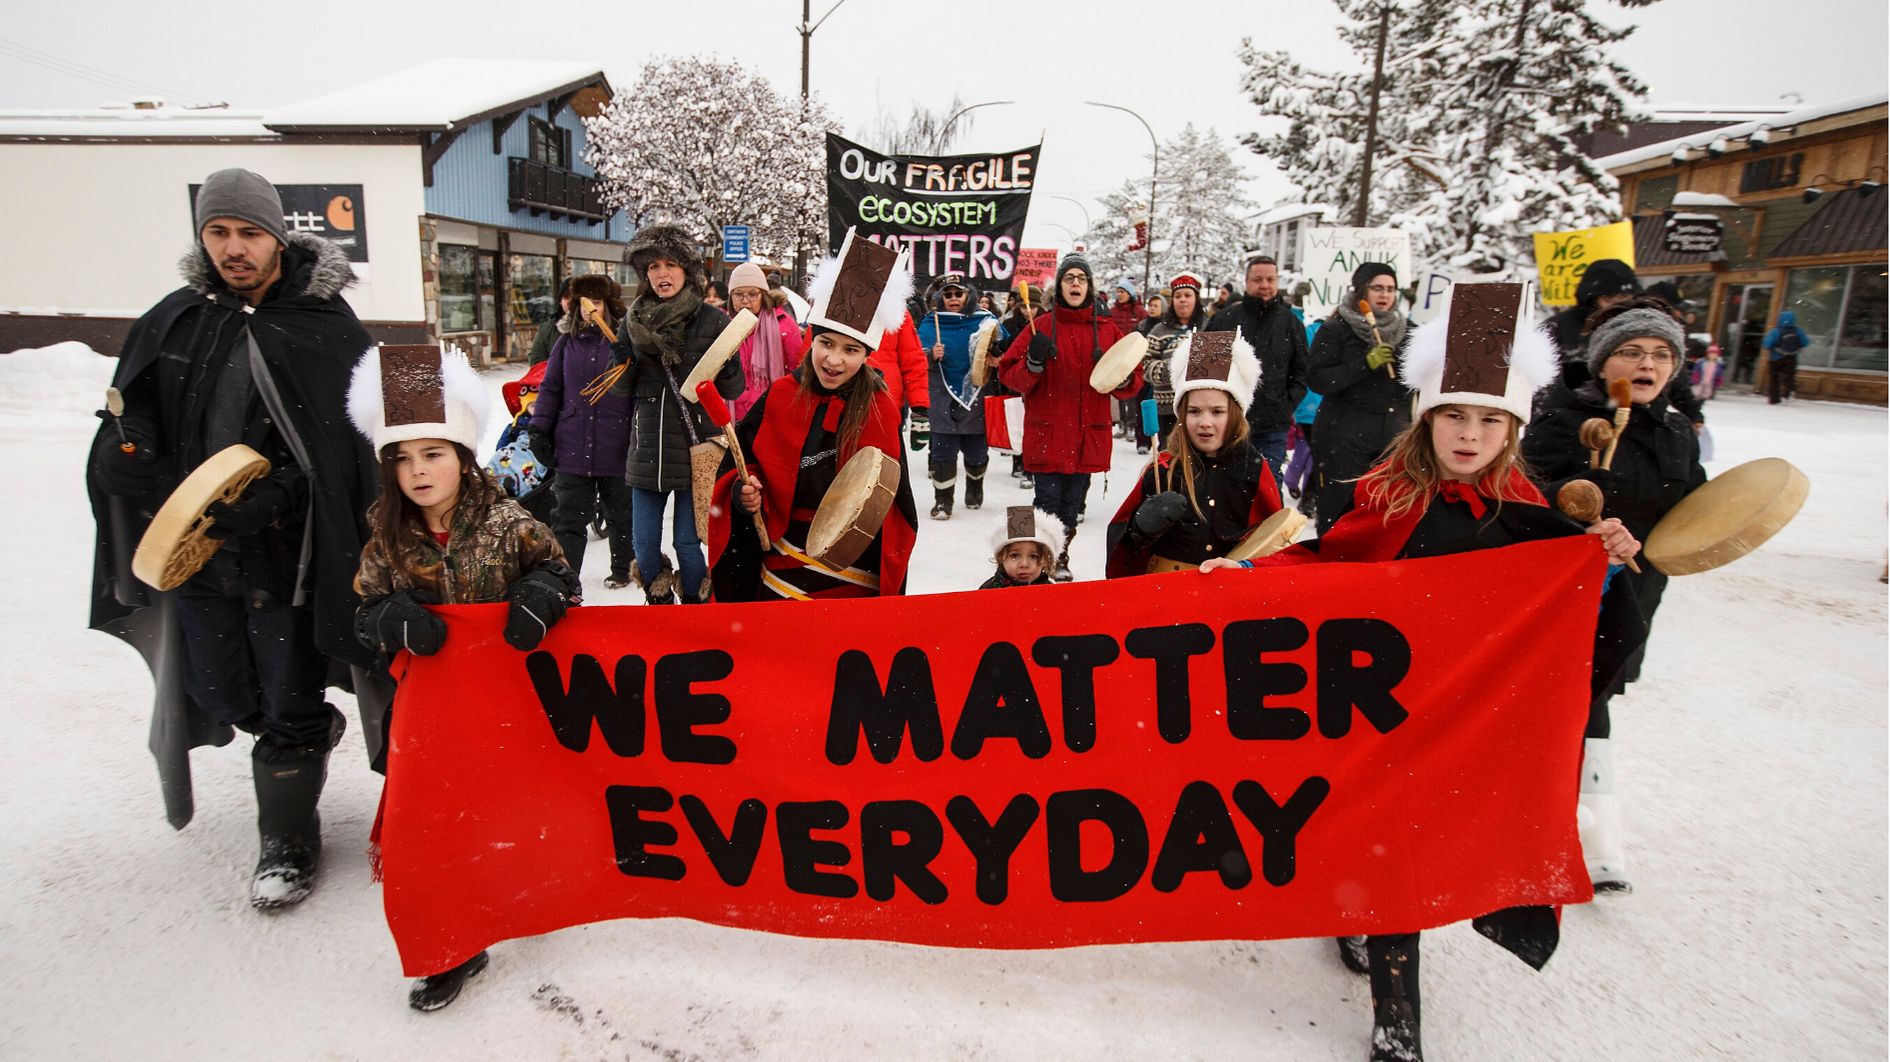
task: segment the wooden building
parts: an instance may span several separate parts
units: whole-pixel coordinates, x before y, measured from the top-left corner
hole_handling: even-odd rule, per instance
[[[1887,118],[1890,94],[1877,94],[1704,129],[1601,157],[1597,163],[1620,179],[1623,209],[1635,227],[1636,270],[1644,284],[1671,279],[1701,316],[1693,328],[1710,334],[1723,350],[1729,384],[1764,387],[1767,369],[1762,341],[1783,310],[1792,310],[1811,342],[1799,355],[1798,392],[1801,396],[1886,404],[1889,378],[1885,272],[1890,258]]]

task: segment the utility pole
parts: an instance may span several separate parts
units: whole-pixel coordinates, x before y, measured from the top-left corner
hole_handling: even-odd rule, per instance
[[[801,39],[801,117],[804,124],[809,114],[811,41],[814,33],[846,0],[839,0],[817,21],[811,20],[811,0],[803,0],[803,18],[797,29]],[[798,278],[806,275],[806,246],[797,239],[794,272]]]
[[[1384,73],[1384,63],[1391,6],[1387,4],[1381,7],[1377,32],[1374,71],[1369,100],[1366,135],[1361,166],[1360,185],[1354,205],[1351,222],[1354,227],[1365,227],[1368,223],[1374,156],[1377,149],[1377,128]]]

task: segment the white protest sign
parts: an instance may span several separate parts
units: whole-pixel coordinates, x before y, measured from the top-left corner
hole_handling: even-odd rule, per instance
[[[1401,230],[1388,228],[1308,227],[1301,230],[1299,262],[1311,289],[1303,301],[1303,309],[1310,319],[1329,316],[1338,305],[1349,302],[1352,274],[1359,265],[1368,262],[1385,262],[1395,270],[1401,287],[1410,281],[1412,257],[1409,235]]]
[[[1432,269],[1427,269],[1417,272],[1414,299],[1408,315],[1411,324],[1422,324],[1440,315],[1447,304],[1450,291],[1455,282],[1454,278],[1449,274]]]

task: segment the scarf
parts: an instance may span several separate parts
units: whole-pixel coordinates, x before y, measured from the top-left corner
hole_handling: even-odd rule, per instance
[[[745,369],[746,391],[764,391],[776,379],[786,374],[785,357],[781,341],[780,316],[784,311],[777,307],[763,311],[760,321],[743,344],[741,354]]]
[[[1374,324],[1383,343],[1396,347],[1403,337],[1406,325],[1406,317],[1395,310],[1375,311],[1373,320],[1368,320],[1354,308],[1341,305],[1335,313],[1346,322],[1357,336],[1368,343],[1374,343],[1373,330]]]
[[[639,350],[656,353],[664,364],[674,366],[682,361],[685,335],[691,318],[701,304],[701,296],[692,288],[686,287],[668,300],[659,300],[641,293],[632,304],[626,323],[627,332]]]

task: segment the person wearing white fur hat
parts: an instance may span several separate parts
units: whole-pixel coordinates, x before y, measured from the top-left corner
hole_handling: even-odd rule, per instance
[[[1240,331],[1193,332],[1175,344],[1166,367],[1178,421],[1162,449],[1148,465],[1109,525],[1106,577],[1116,578],[1196,567],[1209,558],[1225,556],[1252,529],[1283,506],[1271,464],[1253,444],[1244,413],[1259,386],[1262,366]]]
[[[1543,328],[1527,323],[1533,292],[1520,284],[1460,284],[1453,289],[1444,315],[1418,328],[1403,356],[1403,383],[1417,392],[1417,420],[1391,443],[1385,459],[1359,479],[1332,527],[1315,542],[1300,544],[1253,562],[1208,561],[1202,570],[1236,566],[1262,569],[1314,561],[1376,562],[1446,555],[1583,533],[1584,528],[1551,507],[1525,474],[1520,453],[1521,428],[1530,421],[1533,396],[1559,376],[1557,349]],[[1373,1059],[1421,1059],[1418,932],[1396,932],[1339,941],[1342,962],[1371,979]],[[1639,550],[1639,541],[1617,520],[1606,518],[1584,529],[1598,537],[1610,560],[1610,583],[1598,622],[1591,690],[1607,688],[1644,632],[1629,591],[1612,574]],[[1474,919],[1478,930],[1539,970],[1552,954],[1560,936],[1554,910],[1521,906]]]
[[[1052,514],[1027,506],[1009,506],[1006,513],[1006,521],[993,532],[991,541],[996,572],[977,588],[984,590],[1053,583],[1053,564],[1065,546],[1060,520]]]
[[[734,468],[731,454],[714,489],[709,528],[709,554],[715,601],[806,600],[903,594],[917,528],[901,430],[902,414],[879,371],[868,363],[873,349],[897,336],[913,286],[908,251],[894,252],[848,230],[837,255],[819,264],[809,286],[809,350],[794,374],[776,379],[736,427],[749,472],[745,481]],[[812,518],[846,463],[871,447],[894,459],[899,477],[892,506],[866,549],[846,568],[830,567],[806,553]],[[767,535],[764,543],[752,514],[759,513]]]
[[[490,412],[490,397],[460,351],[443,354],[437,345],[383,346],[369,351],[355,368],[348,398],[349,417],[379,455],[381,491],[369,515],[370,536],[354,584],[363,601],[355,616],[356,637],[371,650],[390,655],[401,651],[430,656],[442,647],[446,627],[427,605],[508,603],[504,640],[520,652],[533,650],[578,596],[580,584],[551,531],[506,495],[475,457]],[[485,968],[488,956],[483,951],[463,964],[417,980],[408,994],[411,1008],[431,1012],[452,1003],[466,980]]]

